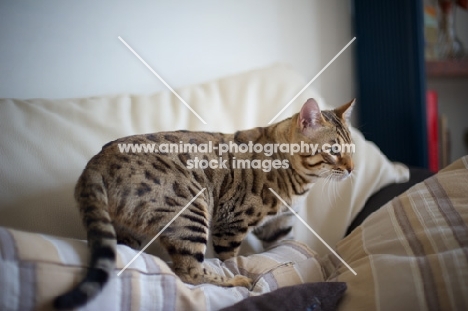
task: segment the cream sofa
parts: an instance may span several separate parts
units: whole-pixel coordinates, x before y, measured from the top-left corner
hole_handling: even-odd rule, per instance
[[[128,135],[181,129],[230,132],[257,126],[265,126],[308,82],[286,65],[279,64],[198,85],[177,89],[177,93],[206,121],[206,126],[169,91],[146,95],[127,94],[86,98],[53,100],[41,99],[22,100],[0,99],[0,130],[2,134],[0,145],[0,259],[0,287],[4,289],[0,295],[0,310],[20,310],[24,306],[48,309],[52,298],[71,286],[80,278],[87,256],[84,233],[73,198],[73,187],[86,162],[108,141]],[[115,310],[144,310],[153,305],[155,310],[207,309],[214,310],[229,306],[247,297],[266,293],[284,286],[343,278],[348,284],[348,293],[355,293],[357,289],[351,289],[354,275],[338,262],[325,245],[298,221],[293,231],[296,241],[285,242],[265,251],[256,239],[249,236],[243,248],[243,254],[251,256],[235,258],[225,263],[210,259],[207,264],[227,275],[241,272],[257,276],[256,287],[250,292],[238,288],[222,289],[210,285],[193,287],[183,284],[172,273],[166,264],[155,256],[144,254],[128,270],[123,278],[114,277],[103,294],[83,309],[92,310],[111,306]],[[332,247],[344,248],[342,239],[349,224],[364,205],[368,197],[387,184],[406,181],[409,173],[404,165],[390,162],[373,143],[366,141],[359,131],[352,128],[352,135],[356,145],[354,177],[332,185],[316,182],[300,214],[315,231]],[[315,97],[325,110],[343,103],[326,103],[314,92],[306,89],[278,119],[283,119],[298,111],[307,98]],[[125,246],[119,246],[118,267],[123,267],[136,252]],[[149,253],[163,256],[154,246]],[[346,259],[354,263],[358,257],[354,254]],[[345,294],[345,301],[353,298]]]

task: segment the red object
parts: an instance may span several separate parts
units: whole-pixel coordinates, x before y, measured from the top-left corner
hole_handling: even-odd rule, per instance
[[[439,0],[439,4],[441,9],[444,14],[448,14],[450,11],[452,7],[452,0]]]
[[[451,10],[452,6],[452,0],[439,0],[439,4],[441,8],[443,13],[447,13]],[[456,4],[460,7],[464,9],[468,10],[468,0],[456,0]]]
[[[439,170],[439,146],[438,111],[438,99],[437,92],[433,90],[427,90],[426,95],[426,104],[427,126],[428,148],[428,158],[429,170],[435,173]]]
[[[461,7],[468,10],[468,0],[457,0],[457,4]]]

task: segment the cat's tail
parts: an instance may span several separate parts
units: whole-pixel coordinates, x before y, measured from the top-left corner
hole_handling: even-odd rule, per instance
[[[111,221],[108,211],[108,206],[106,190],[100,174],[91,170],[85,170],[78,181],[75,191],[75,197],[78,202],[82,218],[87,231],[88,245],[91,256],[88,270],[84,279],[70,291],[56,298],[53,303],[55,308],[60,310],[76,308],[85,304],[97,295],[108,281],[111,274],[114,270],[116,258],[116,233]]]

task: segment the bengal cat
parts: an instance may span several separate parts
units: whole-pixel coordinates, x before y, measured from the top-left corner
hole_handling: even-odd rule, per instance
[[[296,209],[299,202],[317,179],[327,177],[338,180],[346,178],[353,170],[352,154],[348,152],[298,152],[293,154],[279,151],[268,156],[263,153],[246,153],[230,151],[220,155],[215,149],[210,152],[184,153],[157,152],[147,153],[120,152],[119,144],[192,144],[201,145],[211,141],[214,147],[229,143],[238,145],[251,143],[264,145],[283,144],[352,144],[347,122],[354,100],[334,110],[321,111],[314,99],[309,99],[303,106],[300,112],[287,119],[267,127],[260,127],[231,134],[179,131],[130,136],[106,144],[99,153],[90,160],[79,178],[75,190],[75,196],[87,234],[89,248],[91,255],[89,268],[84,279],[69,292],[56,298],[54,304],[59,309],[73,308],[84,304],[98,294],[114,272],[116,257],[116,243],[123,243],[135,248],[141,247],[143,242],[155,236],[196,196],[201,193],[159,237],[159,241],[172,258],[174,271],[183,282],[192,284],[209,283],[227,287],[234,286],[252,287],[252,280],[241,275],[230,278],[218,275],[203,267],[208,235],[212,236],[214,250],[218,258],[224,260],[236,255],[243,239],[250,230],[262,241],[271,242],[287,235],[291,230],[292,213],[269,189],[273,189],[288,205]],[[276,161],[276,168],[233,168],[236,160]],[[224,162],[224,167],[217,169],[188,166],[195,158]]]

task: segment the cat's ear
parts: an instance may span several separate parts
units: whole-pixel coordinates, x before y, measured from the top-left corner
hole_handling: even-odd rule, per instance
[[[298,118],[298,125],[301,131],[308,129],[315,129],[322,126],[324,121],[319,107],[317,103],[314,99],[310,98],[306,102],[301,109]]]
[[[356,99],[354,99],[349,102],[340,107],[339,107],[334,110],[337,116],[341,118],[347,123],[351,122],[350,121],[350,118]]]

